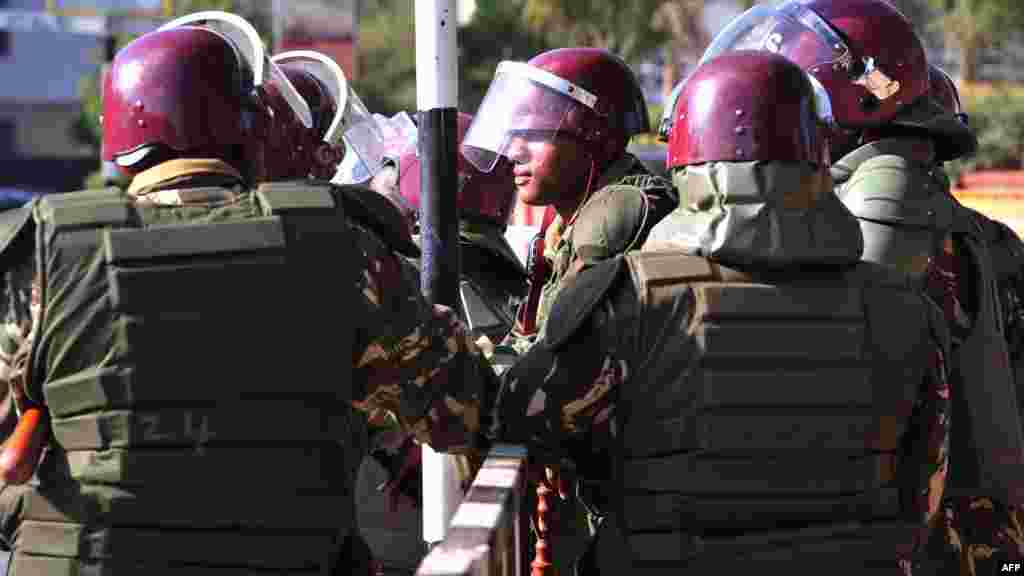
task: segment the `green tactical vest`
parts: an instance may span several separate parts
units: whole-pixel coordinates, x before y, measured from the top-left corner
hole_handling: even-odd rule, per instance
[[[233,574],[271,570],[290,573],[324,573],[353,519],[352,502],[340,458],[350,425],[348,354],[356,321],[353,273],[345,264],[349,232],[342,203],[329,185],[283,184],[267,185],[233,203],[213,206],[143,206],[114,189],[45,196],[35,208],[37,262],[41,277],[43,316],[34,348],[31,380],[34,393],[42,395],[51,413],[54,446],[39,468],[40,485],[23,499],[12,567],[15,575],[130,574]]]
[[[915,518],[906,518],[900,504],[902,486],[919,486],[923,466],[899,460],[900,444],[938,340],[948,346],[940,314],[902,279],[866,263],[846,273],[803,273],[796,279],[757,278],[675,252],[643,252],[626,256],[644,317],[659,318],[656,327],[680,326],[673,331],[637,329],[641,355],[619,401],[622,419],[617,476],[622,496],[609,528],[621,536],[623,566],[647,574],[719,574],[741,568],[781,568],[786,573],[799,564],[816,574],[828,558],[861,574],[894,569],[896,547],[909,541]]]

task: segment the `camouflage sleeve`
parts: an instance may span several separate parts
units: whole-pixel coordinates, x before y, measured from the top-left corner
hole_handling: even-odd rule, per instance
[[[633,353],[625,336],[629,322],[621,303],[624,299],[607,295],[567,341],[553,350],[547,339],[534,346],[502,376],[494,410],[490,435],[498,441],[527,444],[533,456],[543,463],[556,464],[567,459],[576,462],[589,455],[605,455],[616,434],[616,401],[621,387],[629,378]],[[571,286],[558,297],[572,299],[575,295]],[[618,293],[628,302],[629,291],[619,289]]]
[[[931,524],[942,533],[930,543],[933,557],[943,565],[943,574],[967,576],[980,576],[999,573],[999,562],[1024,560],[1024,517],[1018,507],[1009,506],[986,497],[963,496],[943,499],[940,514]],[[945,251],[929,263],[927,279],[927,292],[935,302],[940,303],[955,346],[970,332],[972,322],[963,305],[963,288],[959,281],[963,264],[956,255],[952,243],[947,242]]]
[[[420,294],[418,276],[413,266],[390,251],[372,234],[357,229],[358,252],[364,258],[358,282],[366,317],[358,328],[353,353],[353,406],[366,415],[372,427],[396,426],[439,451],[466,452],[473,449],[481,430],[480,418],[496,385],[495,377],[465,328],[451,309],[428,306]]]
[[[950,391],[945,354],[938,345],[932,355],[932,364],[922,385],[921,392],[912,416],[909,460],[918,475],[907,479],[916,492],[910,495],[909,504],[913,513],[917,516],[920,528],[914,543],[916,553],[921,554],[926,550],[932,533],[941,520],[941,505],[949,469],[949,448],[951,425]]]
[[[21,263],[4,272],[3,277],[4,296],[0,304],[3,321],[0,325],[0,438],[6,438],[13,431],[18,419],[14,397],[16,386],[20,386],[28,362],[34,333],[33,329],[39,313],[39,297],[38,286],[33,282],[34,272],[33,262],[29,260]]]

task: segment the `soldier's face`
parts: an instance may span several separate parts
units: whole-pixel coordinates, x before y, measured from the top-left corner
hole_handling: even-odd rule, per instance
[[[589,158],[575,140],[562,136],[555,136],[549,133],[515,135],[511,140],[507,155],[514,163],[513,172],[515,185],[519,200],[528,205],[552,205],[561,203],[583,192],[590,166]]]

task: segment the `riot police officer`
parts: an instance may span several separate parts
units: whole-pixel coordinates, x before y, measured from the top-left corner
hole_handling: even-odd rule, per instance
[[[950,349],[941,312],[903,275],[860,259],[863,244],[857,220],[832,192],[827,141],[834,126],[827,92],[785,57],[745,50],[705,61],[684,85],[674,111],[668,162],[683,203],[653,229],[642,250],[606,260],[576,275],[553,303],[544,339],[503,376],[493,428],[494,438],[527,443],[533,456],[603,482],[602,523],[580,573],[721,573],[722,567],[809,573],[830,560],[827,571],[838,574],[893,573],[910,567],[922,552],[944,486],[949,422],[945,362]]]
[[[953,207],[952,231],[945,236],[940,254],[929,263],[927,278],[929,292],[935,301],[941,303],[951,329],[954,345],[960,345],[971,336],[978,314],[970,304],[969,291],[979,271],[969,255],[973,245],[984,244],[989,251],[1000,310],[996,315],[1002,319],[1018,403],[1024,402],[1024,244],[1009,227],[959,203],[950,193],[949,180],[941,169],[934,173],[940,190],[948,195]],[[960,493],[944,500],[945,512],[943,526],[946,549],[936,554],[947,556],[946,573],[985,574],[998,569],[1003,562],[1024,560],[1024,517],[1019,506],[996,498]],[[946,72],[933,64],[929,66],[930,96],[947,112],[968,125],[968,117],[962,107],[955,84]],[[1019,412],[1024,414],[1024,405]]]
[[[268,151],[289,146],[267,135],[301,135],[314,124],[309,105],[268,57],[252,25],[229,13],[199,13],[175,21],[130,43],[116,55],[103,92],[103,156],[132,177],[128,190],[104,189],[44,197],[5,221],[4,266],[33,266],[41,311],[18,380],[24,414],[49,416],[52,435],[37,466],[35,449],[3,471],[8,480],[28,468],[39,482],[21,488],[4,521],[5,537],[14,538],[14,574],[63,574],[87,570],[139,573],[233,573],[322,571],[337,563],[338,543],[353,529],[353,467],[336,466],[347,455],[338,438],[357,444],[366,419],[390,411],[421,440],[443,450],[470,449],[478,423],[469,417],[480,398],[466,386],[438,388],[436,375],[453,369],[452,383],[486,368],[451,312],[427,307],[399,253],[416,249],[386,235],[366,210],[352,209],[351,191],[308,181],[278,184]],[[7,445],[37,447],[39,434],[28,434],[29,441]],[[29,286],[8,285],[8,290],[25,292]]]
[[[725,28],[706,50],[705,60],[730,50],[751,49],[777,52],[791,59],[823,84],[832,99],[841,133],[832,146],[832,174],[843,203],[858,217],[864,237],[864,259],[897,269],[917,278],[944,307],[955,345],[950,364],[955,426],[951,448],[953,465],[947,496],[971,499],[980,495],[1005,507],[1024,503],[1024,451],[1017,395],[1008,359],[1007,340],[999,295],[994,228],[961,207],[948,192],[948,180],[936,164],[972,153],[977,144],[974,134],[957,114],[943,109],[930,95],[929,67],[922,44],[909,20],[884,0],[791,0],[775,6],[756,6]]]
[[[552,276],[545,288],[536,313],[538,329],[542,334],[548,308],[568,277],[590,264],[640,246],[650,228],[677,205],[678,199],[669,183],[653,175],[625,148],[632,136],[650,131],[648,111],[635,75],[621,59],[606,51],[592,48],[566,48],[545,52],[526,62],[501,62],[463,143],[465,157],[484,173],[495,169],[502,157],[511,162],[519,200],[528,205],[552,205],[559,214],[547,231],[545,254],[552,262]],[[509,342],[522,351],[536,338],[512,338]]]

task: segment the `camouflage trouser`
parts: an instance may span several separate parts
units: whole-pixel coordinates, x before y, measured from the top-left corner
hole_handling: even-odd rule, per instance
[[[986,576],[999,575],[1003,562],[1021,562],[1024,558],[1024,512],[1018,507],[1009,507],[985,497],[948,499],[944,501],[944,516],[941,528],[943,533],[936,538],[936,544],[943,549],[935,551],[945,559],[942,576]]]

